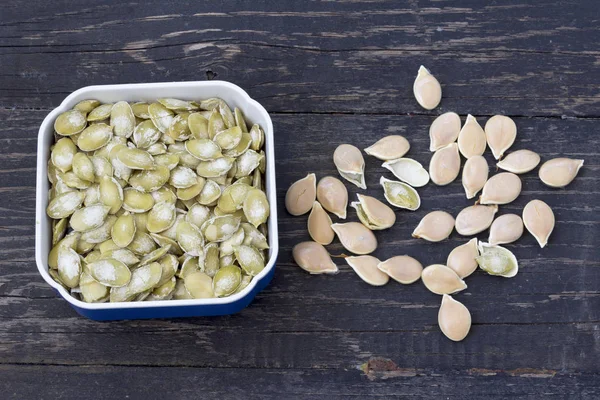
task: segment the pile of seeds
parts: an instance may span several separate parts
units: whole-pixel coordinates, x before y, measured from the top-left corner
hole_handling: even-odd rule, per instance
[[[249,125],[238,107],[233,112],[223,99],[212,98],[197,102],[166,98],[153,102],[102,104],[96,100],[86,100],[58,116],[54,124],[56,143],[52,146],[47,176],[51,184],[47,214],[53,221],[52,248],[48,258],[49,274],[74,296],[86,302],[111,302],[225,297],[242,291],[265,266],[268,246],[266,223],[270,209],[265,192],[264,175],[265,171],[264,132],[258,125]]]
[[[337,273],[338,268],[324,246],[330,244],[336,235],[345,249],[359,256],[345,256],[346,262],[363,281],[376,286],[385,285],[391,278],[403,284],[409,284],[421,279],[427,290],[442,296],[437,322],[442,332],[453,341],[463,340],[471,328],[471,314],[464,305],[450,296],[467,288],[464,279],[473,273],[478,267],[489,274],[509,278],[518,274],[518,261],[512,252],[499,245],[512,243],[521,237],[525,227],[536,239],[543,249],[555,225],[553,210],[541,200],[532,200],[524,207],[522,215],[508,214],[495,218],[500,205],[511,203],[520,195],[522,185],[519,176],[536,168],[542,158],[531,150],[519,150],[503,156],[514,143],[518,129],[510,117],[499,115],[491,117],[483,129],[472,115],[468,115],[464,126],[456,113],[448,112],[437,117],[429,129],[431,158],[428,172],[419,162],[403,156],[411,149],[405,137],[395,135],[385,137],[365,149],[365,153],[384,161],[382,165],[399,180],[391,180],[382,176],[380,180],[385,200],[391,205],[399,209],[417,210],[421,203],[417,189],[430,181],[439,186],[448,185],[459,176],[462,156],[466,159],[462,173],[462,182],[467,200],[482,192],[475,204],[460,211],[456,218],[444,211],[438,210],[426,214],[413,231],[412,236],[431,242],[439,242],[449,237],[454,229],[462,236],[472,236],[489,229],[488,243],[474,238],[452,250],[444,264],[436,264],[425,267],[417,260],[407,255],[399,255],[383,261],[369,254],[377,250],[377,239],[373,231],[390,228],[396,221],[395,212],[381,200],[357,193],[357,200],[351,203],[360,222],[332,223],[327,211],[342,219],[346,218],[348,193],[343,183],[335,177],[323,177],[318,183],[314,173],[290,185],[285,202],[288,213],[297,216],[309,212],[308,231],[313,240],[297,244],[293,249],[293,258],[301,268],[312,274]],[[351,144],[342,144],[334,152],[333,161],[341,177],[362,189],[366,188],[364,176],[365,163],[361,151]],[[574,179],[583,164],[583,160],[557,158],[544,162],[539,171],[540,181],[551,187],[564,187]],[[429,110],[436,108],[441,99],[441,85],[422,65],[413,86],[415,98],[422,107]],[[489,177],[489,166],[483,154],[489,146],[499,168],[505,171]]]

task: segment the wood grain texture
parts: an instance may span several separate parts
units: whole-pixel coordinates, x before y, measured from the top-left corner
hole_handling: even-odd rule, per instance
[[[0,356],[0,392],[3,398],[190,398],[205,396],[227,399],[404,398],[503,398],[597,399],[600,395],[600,216],[600,140],[597,133],[600,99],[600,14],[594,1],[390,1],[368,0],[293,2],[158,2],[70,1],[48,7],[46,2],[4,1],[0,15]],[[321,176],[337,175],[331,157],[336,145],[349,142],[363,149],[387,134],[402,134],[411,142],[410,156],[427,166],[430,159],[428,129],[435,116],[446,111],[475,115],[482,125],[494,113],[512,116],[519,130],[513,150],[525,148],[539,152],[543,161],[558,156],[585,158],[585,166],[567,189],[551,189],[541,185],[536,170],[522,176],[523,192],[515,202],[500,208],[500,213],[519,213],[530,199],[541,198],[553,208],[557,223],[547,248],[541,249],[529,233],[509,247],[518,257],[521,269],[514,279],[493,278],[478,271],[467,279],[468,289],[455,296],[471,310],[474,324],[465,341],[453,344],[440,333],[436,321],[440,298],[427,291],[420,282],[407,286],[391,282],[381,289],[365,285],[340,258],[341,272],[335,276],[308,276],[290,259],[293,245],[308,238],[305,217],[290,217],[279,201],[280,255],[273,283],[238,315],[205,318],[99,323],[81,318],[40,279],[34,262],[35,178],[37,129],[45,115],[75,89],[92,84],[221,79],[237,83],[271,112],[275,128],[278,198],[282,200],[289,185],[311,171]],[[469,205],[459,180],[442,189],[431,184],[419,190],[423,204],[417,212],[398,211],[394,228],[376,233],[380,243],[376,257],[410,254],[425,264],[444,262],[451,249],[469,239],[455,233],[439,245],[411,239],[411,231],[426,213],[437,208],[455,214]],[[441,107],[429,113],[419,108],[412,95],[412,83],[419,64],[425,64],[441,81],[444,93]],[[379,176],[392,176],[376,159],[366,156],[368,194],[383,199]],[[328,249],[335,254],[345,252],[337,240]],[[359,190],[346,182],[352,199]],[[348,220],[357,220],[352,209]]]

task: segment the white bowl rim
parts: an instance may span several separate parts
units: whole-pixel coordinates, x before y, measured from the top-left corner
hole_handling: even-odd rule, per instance
[[[276,189],[274,155],[274,137],[272,121],[266,109],[259,103],[250,97],[246,91],[231,82],[219,80],[209,81],[188,81],[101,85],[95,85],[83,87],[69,94],[61,103],[46,116],[39,128],[38,139],[36,189],[36,206],[35,255],[38,270],[45,281],[73,306],[88,310],[110,310],[146,308],[225,305],[235,303],[252,294],[259,281],[263,279],[275,266],[279,250],[277,218]],[[47,195],[41,193],[42,186],[47,177],[47,157],[41,144],[56,117],[73,106],[72,102],[75,97],[90,92],[104,92],[117,90],[169,88],[175,86],[191,86],[200,88],[204,86],[214,86],[216,85],[234,91],[247,103],[257,108],[260,113],[265,117],[267,124],[263,127],[265,135],[267,166],[266,182],[268,186],[267,195],[270,205],[270,215],[268,223],[270,254],[269,260],[264,269],[254,277],[248,286],[237,294],[221,298],[180,300],[169,300],[111,303],[89,303],[76,299],[47,273],[49,267],[44,263],[40,244],[42,239],[41,219],[46,217],[45,212],[47,205]]]

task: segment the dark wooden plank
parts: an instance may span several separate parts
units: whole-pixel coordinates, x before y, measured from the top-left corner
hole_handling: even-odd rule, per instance
[[[468,1],[369,2],[303,2],[299,4],[273,1],[251,4],[228,2],[216,10],[212,2],[176,4],[154,1],[140,3],[82,2],[77,6],[67,3],[48,9],[45,2],[32,1],[25,13],[19,2],[9,2],[4,8],[0,36],[4,39],[0,49],[3,71],[0,75],[0,106],[46,107],[59,102],[74,89],[91,84],[205,79],[209,76],[234,82],[245,88],[271,111],[318,112],[421,113],[412,95],[412,83],[419,64],[426,64],[444,84],[444,99],[438,111],[453,110],[476,114],[507,113],[513,115],[598,116],[598,50],[595,45],[600,39],[600,31],[597,24],[598,10],[594,3],[541,1],[528,4],[515,0],[494,4],[472,0]]]

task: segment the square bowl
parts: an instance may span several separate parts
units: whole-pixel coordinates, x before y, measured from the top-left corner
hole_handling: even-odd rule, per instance
[[[222,315],[236,313],[248,305],[259,291],[263,289],[273,277],[278,250],[278,240],[273,127],[269,114],[264,108],[239,87],[231,83],[222,81],[192,81],[182,82],[107,85],[84,87],[72,93],[55,109],[49,113],[40,126],[38,139],[36,201],[36,247],[35,251],[37,267],[44,280],[51,286],[81,315],[96,320],[138,319]],[[240,108],[249,122],[258,124],[263,128],[265,135],[266,175],[266,192],[270,207],[270,215],[268,222],[269,259],[265,267],[250,283],[245,289],[234,295],[222,298],[111,303],[86,303],[75,298],[59,284],[52,279],[48,272],[48,255],[51,248],[52,228],[51,219],[45,214],[48,201],[49,182],[47,178],[47,163],[54,138],[53,124],[56,117],[61,113],[70,109],[80,101],[87,99],[96,99],[104,103],[113,103],[121,100],[128,101],[150,101],[159,98],[176,98],[190,100],[195,100],[220,96],[229,106]]]

